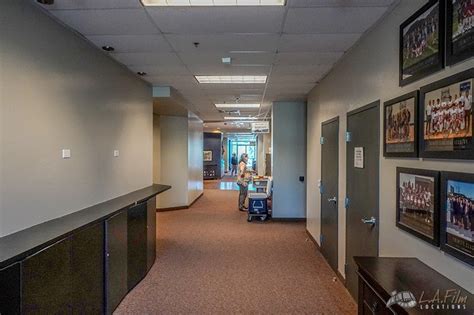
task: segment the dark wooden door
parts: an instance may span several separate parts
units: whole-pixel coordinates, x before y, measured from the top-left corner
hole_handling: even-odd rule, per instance
[[[71,239],[72,243],[72,265],[71,276],[73,314],[103,314],[104,310],[104,224],[101,222],[72,235]]]
[[[150,270],[154,263],[156,258],[156,197],[147,200],[147,271]]]
[[[338,267],[338,173],[339,119],[338,117],[322,123],[321,168],[321,237],[320,239],[321,251],[324,256],[333,270],[337,271]]]
[[[127,226],[128,214],[126,210],[124,210],[105,221],[105,279],[106,311],[107,314],[111,314],[116,308],[128,292],[127,276],[128,262],[127,264],[128,254],[127,247],[128,249]]]
[[[20,290],[21,286],[20,279],[20,263],[16,263],[12,265],[0,270],[0,314],[5,315],[13,315],[20,314]]]
[[[144,277],[147,271],[147,202],[143,202],[128,208],[128,268],[127,272],[128,278],[128,289],[129,291],[139,283]]]
[[[68,238],[62,240],[27,258],[22,263],[22,287],[21,304],[22,313],[29,314],[68,314],[72,313],[71,283],[72,279],[71,268],[71,240]]]
[[[379,182],[380,114],[379,101],[347,113],[347,134],[346,171],[346,195],[348,199],[346,205],[346,285],[349,291],[356,301],[358,300],[358,285],[357,268],[353,259],[354,256],[378,256]]]

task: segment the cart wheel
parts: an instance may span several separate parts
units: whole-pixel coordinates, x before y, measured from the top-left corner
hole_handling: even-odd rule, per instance
[[[250,222],[252,221],[252,216],[248,216],[247,221]]]

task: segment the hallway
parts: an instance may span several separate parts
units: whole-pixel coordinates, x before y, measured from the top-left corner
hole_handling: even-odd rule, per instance
[[[339,280],[332,282],[335,275],[305,233],[305,223],[247,223],[245,214],[237,211],[235,205],[238,192],[207,189],[202,197],[189,210],[162,212],[157,214],[157,261],[147,276],[123,301],[117,309],[115,314],[227,314],[232,313],[303,314],[356,314],[356,306]]]

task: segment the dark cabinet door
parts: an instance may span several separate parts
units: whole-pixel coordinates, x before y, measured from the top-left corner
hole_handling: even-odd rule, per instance
[[[20,314],[20,287],[21,289],[20,280],[20,263],[16,263],[6,268],[0,270],[0,314],[5,315],[13,315]]]
[[[105,250],[106,254],[105,261],[105,277],[106,313],[111,314],[116,308],[128,292],[127,275],[128,266],[127,265],[127,248],[128,244],[127,235],[127,222],[128,216],[126,210],[124,210],[105,221]]]
[[[22,282],[21,308],[23,314],[68,314],[72,311],[70,286],[71,282],[71,240],[68,238],[60,241],[29,257],[22,262],[22,270],[21,274]]]
[[[147,269],[147,203],[144,202],[128,208],[128,290],[130,290],[138,284],[142,280],[146,273]]]
[[[147,271],[149,271],[153,265],[155,261],[156,257],[156,197],[147,200]]]
[[[74,234],[71,238],[72,244],[72,270],[71,274],[72,278],[72,301],[74,314],[102,314],[104,311],[104,224],[100,223]]]

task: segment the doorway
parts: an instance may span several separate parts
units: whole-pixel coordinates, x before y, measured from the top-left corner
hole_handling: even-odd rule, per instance
[[[228,151],[228,160],[230,161],[234,152],[237,156],[237,159],[240,159],[240,156],[245,152],[248,156],[248,160],[247,167],[253,169],[251,170],[256,170],[257,158],[258,158],[257,153],[257,143],[255,134],[245,135],[239,134],[231,135],[230,133],[229,138]]]
[[[337,117],[322,123],[321,154],[321,228],[320,247],[322,253],[334,271],[337,272],[338,266],[338,178],[339,140],[339,117]]]
[[[377,101],[368,105],[347,113],[347,129],[346,140],[347,144],[346,161],[346,260],[345,268],[346,285],[351,295],[358,301],[358,284],[357,269],[353,260],[353,256],[378,256],[379,224],[379,153],[380,147],[380,102]]]

